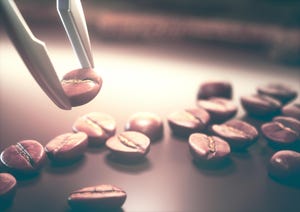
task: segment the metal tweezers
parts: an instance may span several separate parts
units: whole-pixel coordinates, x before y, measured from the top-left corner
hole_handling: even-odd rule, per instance
[[[62,87],[62,86],[47,52],[45,43],[37,39],[32,33],[25,21],[18,8],[13,0],[0,0],[0,9],[7,31],[19,54],[34,78],[42,89],[55,104],[62,109],[69,110],[72,108],[71,104]],[[63,24],[73,48],[81,64],[82,68],[93,68],[94,65],[89,37],[85,19],[82,7],[80,0],[57,0],[57,9],[61,20]]]

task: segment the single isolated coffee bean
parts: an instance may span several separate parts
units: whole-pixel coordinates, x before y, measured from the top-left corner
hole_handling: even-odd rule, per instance
[[[285,116],[292,117],[297,119],[300,120],[300,102],[296,103],[294,103],[287,105],[282,108],[282,114]]]
[[[205,134],[199,133],[194,133],[190,135],[189,140],[189,148],[192,155],[195,160],[198,161],[210,163],[214,163],[222,161],[229,155],[231,151],[230,147],[228,143],[222,139],[216,136],[209,136]]]
[[[69,195],[68,199],[68,203],[71,208],[75,210],[79,209],[80,210],[87,210],[92,211],[108,209],[112,209],[121,208],[125,201],[127,197],[127,195],[125,191],[113,185],[105,184],[101,185],[99,185],[90,187],[86,187],[79,190],[74,191]]]
[[[191,109],[186,109],[184,110],[171,113],[168,117],[168,123],[172,131],[175,135],[182,136],[188,136],[193,133],[197,132],[201,132],[205,130],[210,120],[210,116],[208,112],[204,109],[200,108],[193,108]]]
[[[287,117],[280,116],[273,118],[272,122],[266,123],[261,126],[261,130],[263,134],[271,143],[272,144],[276,146],[281,147],[293,146],[300,138],[300,121],[291,117]]]
[[[63,89],[67,96],[68,96],[72,106],[77,106],[85,104],[92,100],[98,93],[100,91],[102,84],[102,79],[98,73],[92,69],[88,68],[84,68],[80,69],[77,69],[70,72],[66,74],[63,78],[61,82]]]
[[[90,145],[99,145],[104,144],[107,139],[115,134],[116,130],[116,123],[113,117],[107,114],[98,112],[93,112],[82,116],[77,119],[73,125],[73,131],[76,132],[81,132],[79,131],[86,133],[88,136],[88,141]]]
[[[277,152],[271,157],[271,158],[268,165],[268,171],[271,176],[277,179],[282,180],[298,179],[299,181],[300,173],[300,153],[290,150],[282,150]]]
[[[265,95],[255,94],[256,95],[246,96],[242,96],[241,99],[241,103],[243,107],[250,116],[253,116],[263,118],[273,116],[279,113],[282,106],[280,102],[277,100],[271,97]]]
[[[223,98],[212,97],[207,100],[198,100],[197,103],[198,106],[205,109],[210,115],[210,122],[213,123],[220,123],[226,121],[231,118],[235,116],[237,112],[237,107],[233,102],[233,101]]]
[[[134,114],[133,114],[126,123],[125,126],[125,130],[128,131],[137,131],[142,133],[146,135],[150,138],[151,141],[155,141],[161,138],[162,138],[163,132],[163,124],[162,120],[157,114],[148,112],[139,112]]]
[[[198,99],[207,99],[211,97],[220,97],[228,99],[231,99],[232,97],[232,87],[230,83],[229,82],[219,81],[209,81],[211,82],[206,82],[201,84],[198,91],[197,98]]]
[[[212,126],[212,132],[219,136],[225,140],[229,143],[231,148],[235,150],[243,150],[250,146],[250,145],[254,143],[258,136],[258,132],[255,127],[243,121],[239,120],[231,120],[219,125],[216,124]]]
[[[145,135],[139,132],[133,131],[126,131],[110,138],[106,141],[106,145],[108,149],[110,149],[114,157],[121,159],[133,159],[133,160],[141,158],[145,156],[150,150],[150,139]]]
[[[0,159],[7,169],[14,172],[26,174],[30,174],[38,172],[44,163],[46,158],[44,149],[42,145],[37,141],[33,140],[24,140],[19,142],[15,145],[12,145],[3,150],[3,151],[0,156]]]
[[[66,133],[58,136],[54,138],[45,146],[45,150],[50,160],[54,161],[55,162],[67,162],[72,161],[82,156],[85,150],[88,143],[87,138],[88,140],[88,137],[86,133],[82,132],[77,132],[79,133]]]
[[[292,100],[296,98],[297,94],[297,92],[293,89],[286,85],[278,83],[273,83],[265,85],[264,85],[257,88],[258,93],[261,94],[270,96],[278,100],[283,104],[285,104]]]
[[[13,198],[16,190],[17,182],[15,178],[15,177],[8,173],[0,173],[0,204],[2,203],[11,201]]]

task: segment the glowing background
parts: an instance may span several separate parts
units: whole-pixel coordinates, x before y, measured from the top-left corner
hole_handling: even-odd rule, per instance
[[[118,132],[122,131],[128,117],[138,111],[148,111],[158,113],[164,119],[164,139],[153,144],[146,160],[134,165],[119,164],[109,159],[106,148],[89,148],[82,160],[72,166],[62,167],[54,167],[47,163],[38,178],[20,181],[14,203],[8,211],[69,211],[66,200],[70,192],[81,187],[104,183],[110,183],[118,185],[128,193],[128,198],[123,207],[123,211],[277,211],[281,210],[292,211],[299,211],[298,198],[300,194],[299,188],[291,186],[284,186],[273,181],[267,176],[266,163],[273,151],[262,137],[249,149],[248,153],[232,154],[232,163],[220,170],[206,170],[193,165],[186,141],[172,136],[166,121],[167,115],[174,110],[195,106],[195,97],[200,83],[209,80],[227,80],[233,83],[234,100],[239,106],[238,118],[247,119],[259,126],[260,122],[247,118],[239,102],[239,96],[254,93],[257,85],[273,82],[285,82],[300,93],[300,83],[299,69],[274,64],[252,51],[241,49],[231,49],[209,45],[160,44],[156,43],[141,44],[137,43],[117,43],[103,42],[92,35],[91,40],[96,69],[101,73],[104,83],[99,95],[89,104],[67,111],[60,110],[51,102],[34,81],[5,33],[1,30],[0,59],[0,78],[1,124],[0,133],[1,137],[0,150],[23,139],[36,139],[44,145],[51,139],[59,134],[71,131],[72,122],[79,116],[92,111],[106,112],[115,117],[118,124]],[[34,32],[37,37],[46,42],[52,61],[60,77],[68,71],[80,67],[63,31],[53,32],[38,28]]]

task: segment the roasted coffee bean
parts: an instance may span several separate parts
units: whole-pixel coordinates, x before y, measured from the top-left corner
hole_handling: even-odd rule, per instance
[[[190,135],[189,140],[189,147],[193,157],[196,161],[202,161],[210,163],[214,163],[222,161],[225,158],[229,155],[231,151],[228,143],[222,139],[216,136],[209,136],[205,134],[199,133],[194,133]]]
[[[280,147],[293,146],[300,138],[300,121],[296,119],[290,117],[286,117],[281,116],[273,118],[272,122],[266,123],[261,126],[261,130],[264,136],[275,145]]]
[[[213,123],[220,123],[225,121],[231,118],[236,115],[237,111],[237,106],[230,100],[224,98],[220,98],[214,97],[207,100],[198,100],[197,103],[198,106],[205,109],[210,115],[210,122]]]
[[[50,159],[55,162],[68,162],[76,159],[82,156],[86,148],[88,142],[87,140],[88,136],[83,132],[79,132],[77,133],[66,133],[58,136],[53,139],[45,146],[45,150],[49,158]]]
[[[258,136],[258,132],[255,127],[243,121],[237,120],[230,120],[220,125],[216,125],[216,124],[212,126],[212,130],[215,134],[219,136],[225,140],[229,143],[231,148],[237,150],[241,150],[245,149],[254,143],[254,142]]]
[[[125,130],[130,131],[137,131],[142,133],[146,135],[150,138],[151,142],[157,140],[161,138],[163,134],[163,123],[161,118],[156,114],[148,112],[139,112],[132,115],[127,122],[125,126]]]
[[[241,97],[241,102],[243,107],[250,116],[253,116],[263,118],[271,116],[273,116],[279,113],[282,105],[279,101],[271,97],[265,95],[255,94],[257,95],[245,96]]]
[[[210,120],[210,116],[208,112],[205,110],[201,108],[194,108],[190,109],[186,109],[181,111],[174,112],[169,115],[168,120],[169,125],[172,131],[175,135],[184,136],[188,136],[193,133],[198,132],[204,131],[208,124]]]
[[[66,74],[63,78],[61,82],[63,88],[67,96],[68,96],[72,106],[77,106],[85,104],[90,101],[97,95],[101,88],[102,84],[102,79],[98,74],[97,72],[92,69],[88,68],[84,68],[80,69],[74,70]]]
[[[258,90],[258,93],[270,96],[278,100],[283,104],[285,104],[297,97],[297,92],[293,89],[287,86],[287,85],[277,83],[272,83],[270,84],[269,84],[258,87],[257,92]]]
[[[197,99],[207,99],[211,97],[221,97],[229,99],[233,98],[232,97],[232,87],[230,83],[229,82],[217,81],[213,81],[209,82],[206,82],[200,85],[199,90],[197,95]]]
[[[300,101],[299,103],[295,103],[287,105],[282,108],[282,114],[285,116],[287,116],[295,118],[299,120],[300,120]]]
[[[11,201],[14,195],[16,190],[17,182],[15,178],[15,177],[8,173],[0,173],[0,204],[5,203],[3,202]]]
[[[71,208],[77,210],[77,209],[84,210],[92,211],[108,209],[119,208],[123,205],[126,199],[127,195],[125,191],[113,185],[105,184],[101,185],[83,188],[79,190],[75,191],[70,194],[68,198],[68,202]]]
[[[277,152],[271,157],[271,158],[269,162],[268,169],[269,174],[275,178],[282,180],[288,180],[294,178],[298,178],[299,181],[300,173],[300,153],[290,150],[282,150]]]
[[[99,145],[104,144],[107,139],[115,134],[116,130],[116,123],[114,119],[110,115],[103,113],[96,112],[92,112],[92,113],[87,114],[78,118],[73,125],[73,131],[76,132],[80,132],[78,131],[85,132],[88,136],[88,141],[90,145]]]
[[[150,139],[145,135],[139,132],[133,131],[126,131],[110,138],[106,141],[106,145],[111,151],[113,155],[117,158],[132,159],[136,159],[144,157],[150,150]]]
[[[14,145],[12,145],[3,150],[3,151],[0,156],[1,161],[10,171],[27,174],[35,173],[41,168],[44,163],[46,158],[44,149],[42,145],[38,142],[34,140],[24,140]]]

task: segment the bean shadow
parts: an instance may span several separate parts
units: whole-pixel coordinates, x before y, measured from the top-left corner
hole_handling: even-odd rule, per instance
[[[111,167],[118,171],[130,173],[138,173],[151,169],[151,164],[147,157],[144,157],[137,160],[126,160],[115,157],[112,153],[108,153],[105,158],[105,163]]]
[[[300,189],[300,182],[299,178],[300,176],[290,178],[286,179],[279,179],[273,176],[269,175],[268,175],[270,179],[277,183],[278,183],[282,185],[294,188]]]
[[[151,140],[151,145],[155,145],[160,143],[163,142],[164,138],[164,136],[163,134],[160,138],[153,140]]]
[[[99,145],[88,145],[88,146],[86,150],[86,152],[93,154],[100,154],[106,151],[107,151],[107,149],[105,145],[106,144],[103,144]]]
[[[227,158],[217,163],[211,164],[199,161],[193,160],[193,164],[195,168],[197,168],[198,171],[205,175],[210,176],[224,176],[229,175],[235,172],[236,168],[236,166],[232,160],[231,158]]]
[[[60,174],[68,174],[73,173],[85,164],[86,164],[86,156],[81,156],[81,157],[71,161],[65,162],[50,162],[50,160],[45,168],[45,171],[49,173]]]
[[[14,197],[8,200],[0,200],[0,211],[4,211],[7,210],[13,205],[14,201]]]
[[[172,133],[171,135],[171,139],[177,141],[185,143],[188,142],[188,141],[190,134],[188,135],[181,135]]]
[[[94,210],[80,209],[76,209],[68,208],[64,211],[67,212],[92,212],[90,211],[97,212],[125,212],[125,210],[121,208],[105,209]]]
[[[244,149],[242,150],[234,150],[231,152],[231,156],[235,158],[237,158],[243,160],[251,160],[252,158],[252,156],[248,149]]]
[[[267,122],[270,122],[271,121],[273,117],[272,116],[266,117],[253,117],[246,114],[247,115],[244,115],[241,119],[241,120],[246,122],[252,125],[257,128],[258,131],[260,131],[260,129],[261,125]]]

